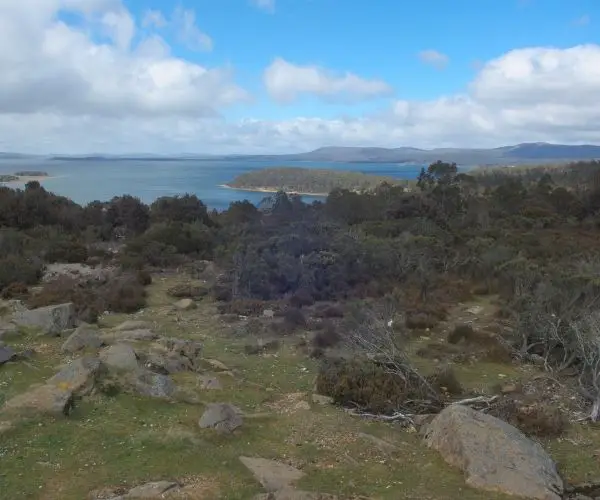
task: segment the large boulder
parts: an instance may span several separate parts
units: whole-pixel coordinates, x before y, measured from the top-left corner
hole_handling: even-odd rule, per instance
[[[81,396],[90,394],[95,390],[97,380],[104,374],[103,366],[97,357],[89,356],[84,356],[74,360],[65,366],[56,374],[47,381],[47,384],[53,385],[65,390],[69,390],[75,395]]]
[[[303,472],[289,465],[277,461],[260,458],[241,456],[240,460],[252,473],[257,480],[267,492],[273,492],[288,488],[290,488],[293,484],[304,476]]]
[[[461,405],[451,405],[438,414],[429,425],[425,433],[425,439],[428,446],[438,451],[447,462],[463,471],[468,485],[475,488],[531,499],[546,500],[559,500],[562,496],[564,486],[553,461],[540,445],[530,440],[516,428],[496,418]]]
[[[138,362],[136,354],[134,350],[129,344],[119,343],[110,346],[102,350],[99,356],[101,361],[105,364],[109,371],[132,371],[138,369]]]
[[[13,321],[16,325],[26,327],[38,329],[45,335],[50,335],[57,336],[65,330],[71,329],[76,326],[76,319],[75,308],[72,303],[66,303],[64,304],[47,306],[31,310],[24,310],[16,311],[13,316]]]
[[[138,369],[126,378],[124,387],[126,391],[135,393],[143,396],[162,399],[171,399],[178,389],[172,379],[165,375],[151,372],[150,370]]]
[[[61,350],[64,353],[75,353],[86,348],[97,348],[101,347],[103,343],[100,337],[98,327],[94,325],[82,324],[71,334],[63,344]]]
[[[211,428],[221,432],[228,433],[232,432],[243,424],[243,414],[241,410],[232,404],[226,403],[210,403],[207,406],[205,411],[199,421],[199,427],[203,429]]]
[[[31,388],[27,391],[14,397],[6,402],[2,410],[7,412],[31,415],[47,415],[56,416],[67,415],[73,407],[74,396],[72,391],[67,388],[58,386],[53,384],[46,384]]]

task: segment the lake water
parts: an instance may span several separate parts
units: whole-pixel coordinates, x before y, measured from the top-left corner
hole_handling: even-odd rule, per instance
[[[13,160],[1,159],[0,164],[0,174],[12,174],[17,171],[32,170],[46,171],[52,178],[42,181],[43,186],[48,190],[67,197],[80,204],[85,204],[95,200],[105,201],[123,194],[135,195],[147,204],[162,196],[169,196],[188,193],[195,194],[211,209],[225,210],[231,202],[245,199],[258,204],[266,195],[262,193],[240,191],[219,187],[243,173],[264,168],[281,166],[281,162],[268,161],[180,160],[159,161],[133,160],[39,160],[23,159]],[[368,163],[286,162],[286,165],[308,168],[322,168],[360,172],[403,179],[414,179],[418,174],[422,165]],[[308,202],[319,197],[304,197]],[[9,184],[14,187],[23,187],[18,184]]]

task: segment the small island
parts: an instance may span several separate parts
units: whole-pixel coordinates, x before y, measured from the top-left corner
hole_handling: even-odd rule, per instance
[[[248,191],[270,193],[282,191],[292,194],[315,196],[327,196],[333,189],[345,189],[358,192],[362,192],[372,190],[384,183],[395,185],[403,185],[407,183],[394,178],[349,171],[292,167],[279,167],[275,168],[268,168],[242,174],[222,187]]]
[[[49,177],[48,173],[43,171],[20,171],[13,174],[0,174],[0,183],[20,183],[45,179]]]

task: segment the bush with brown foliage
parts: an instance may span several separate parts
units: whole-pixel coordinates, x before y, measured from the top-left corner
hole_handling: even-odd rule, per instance
[[[15,299],[20,300],[24,300],[28,295],[29,291],[27,285],[21,282],[15,282],[2,289],[1,295],[2,299],[7,300]]]
[[[143,286],[148,286],[152,284],[152,276],[149,271],[145,270],[140,270],[136,272],[136,277],[139,283]]]
[[[105,304],[105,309],[112,312],[125,313],[132,313],[138,311],[146,305],[146,292],[144,288],[137,279],[133,276],[124,275],[110,281],[104,288],[102,292],[102,297]]]
[[[528,403],[510,397],[506,397],[498,403],[492,407],[489,413],[494,416],[503,420],[519,429],[527,435],[542,438],[550,438],[557,437],[563,434],[568,427],[569,423],[568,420],[561,410],[554,405],[540,401]]]
[[[471,340],[474,336],[474,331],[472,325],[468,324],[461,324],[455,326],[453,330],[448,334],[447,339],[448,343],[452,344],[456,344],[462,341],[467,341]]]
[[[322,363],[316,381],[316,388],[318,393],[332,397],[335,403],[346,406],[353,405],[370,412],[386,414],[393,413],[411,402],[423,400],[428,397],[423,393],[421,380],[410,378],[404,379],[396,374],[392,373],[384,367],[369,360],[356,358],[351,360],[340,359],[336,360],[327,360]]]
[[[331,321],[328,320],[323,322],[320,329],[314,336],[312,340],[312,344],[314,348],[324,349],[326,348],[333,347],[339,343],[342,339],[341,335],[340,335],[336,329],[336,325]]]
[[[209,293],[207,289],[199,285],[195,285],[191,283],[180,283],[170,287],[167,291],[167,295],[176,298],[190,298],[197,299],[205,296]]]
[[[286,309],[283,313],[284,322],[291,326],[296,327],[307,327],[307,320],[304,314],[301,309],[291,307]]]
[[[447,365],[440,368],[434,373],[426,378],[428,382],[438,393],[450,396],[460,396],[464,391],[451,366]]]
[[[19,255],[10,255],[4,258],[0,258],[0,290],[13,283],[20,282],[29,285],[34,285],[39,281],[43,274],[44,266],[42,262],[38,259],[23,257]]]

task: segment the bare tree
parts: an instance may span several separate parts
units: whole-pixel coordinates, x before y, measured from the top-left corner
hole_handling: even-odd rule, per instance
[[[576,339],[578,356],[581,363],[579,375],[579,382],[583,395],[592,402],[592,409],[590,415],[590,419],[594,422],[600,421],[600,313],[596,312],[587,315],[581,320],[570,325]]]

